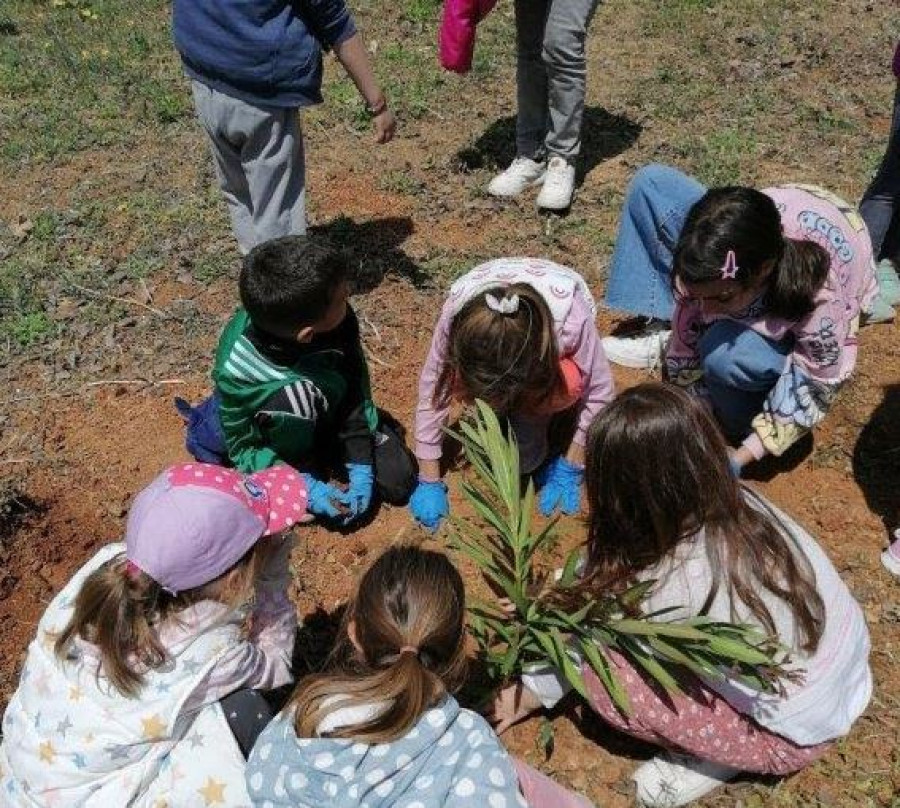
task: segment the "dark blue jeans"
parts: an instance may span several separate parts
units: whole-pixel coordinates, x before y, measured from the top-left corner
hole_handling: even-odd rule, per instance
[[[860,204],[860,211],[869,231],[876,260],[882,257],[887,234],[891,229],[892,223],[897,223],[900,206],[900,81],[895,96],[891,130],[886,151],[879,170],[866,191]]]

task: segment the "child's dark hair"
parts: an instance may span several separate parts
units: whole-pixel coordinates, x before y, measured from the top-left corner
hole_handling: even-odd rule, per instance
[[[519,283],[508,286],[493,288],[479,294],[464,304],[451,322],[447,344],[447,354],[436,385],[433,404],[439,407],[445,406],[455,397],[462,396],[468,401],[482,399],[501,415],[525,408],[537,406],[552,397],[563,383],[552,316],[549,307],[541,295],[530,284]],[[519,304],[515,313],[503,314],[488,307],[486,300],[487,294],[499,298],[518,296]]]
[[[98,647],[101,663],[100,670],[119,693],[128,698],[139,696],[147,671],[160,668],[169,661],[168,653],[159,640],[158,629],[169,618],[177,619],[178,612],[204,599],[213,599],[236,607],[250,598],[259,555],[256,544],[240,561],[218,578],[202,586],[174,595],[170,594],[148,575],[128,565],[124,555],[113,558],[88,575],[76,595],[72,618],[55,640],[54,651],[59,658],[65,660],[71,656],[73,640],[77,637]]]
[[[426,710],[440,703],[448,692],[453,692],[462,684],[465,671],[464,625],[465,597],[463,582],[457,570],[445,555],[411,546],[395,546],[383,553],[363,576],[354,599],[345,613],[341,634],[324,673],[308,677],[298,685],[291,701],[295,708],[295,729],[299,737],[316,737],[320,725],[329,714],[343,707],[386,705],[374,717],[361,723],[335,729],[328,737],[345,738],[364,743],[387,743],[404,736]],[[349,638],[351,629],[357,645]]]
[[[292,334],[322,318],[332,302],[336,288],[348,277],[349,269],[346,256],[325,242],[302,236],[289,236],[271,240],[258,245],[245,257],[239,281],[239,292],[242,304],[254,325],[263,330],[277,335]]]
[[[813,241],[789,239],[784,236],[779,212],[773,200],[761,191],[744,187],[712,188],[691,208],[681,232],[674,254],[673,277],[689,284],[720,280],[729,251],[733,252],[738,270],[734,278],[744,289],[752,285],[771,261],[772,265],[765,298],[768,312],[778,317],[793,321],[801,319],[814,310],[814,297],[826,282],[830,265],[828,253]]]
[[[732,605],[742,602],[769,633],[775,635],[777,629],[761,594],[768,591],[791,607],[803,651],[815,651],[824,628],[825,606],[815,586],[815,574],[796,541],[768,507],[748,489],[743,488],[729,471],[726,447],[718,427],[703,403],[675,386],[647,382],[625,391],[598,415],[589,432],[586,463],[586,482],[589,505],[588,585],[595,591],[628,586],[638,573],[671,556],[681,542],[702,529],[713,580],[701,612],[709,609],[723,583]]]

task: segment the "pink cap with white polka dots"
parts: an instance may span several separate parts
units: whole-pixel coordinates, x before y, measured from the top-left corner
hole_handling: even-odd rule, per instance
[[[186,463],[167,469],[138,495],[129,513],[126,536],[127,558],[169,591],[178,592],[205,584],[220,576],[241,559],[259,538],[286,530],[304,519],[307,500],[305,482],[297,471],[287,466],[278,466],[249,475],[215,465],[199,463]]]

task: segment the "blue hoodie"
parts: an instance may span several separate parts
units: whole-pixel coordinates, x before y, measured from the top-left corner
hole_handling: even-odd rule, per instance
[[[173,30],[175,43],[189,76],[219,91],[257,105],[294,108],[322,102],[322,50],[349,39],[356,31],[354,21],[343,0],[173,0]]]
[[[281,714],[260,735],[250,755],[246,771],[248,790],[254,806],[305,808],[327,805],[331,808],[467,808],[528,808],[521,794],[513,762],[484,718],[463,708],[450,696],[439,706],[426,711],[406,736],[392,743],[371,745],[329,738],[297,739],[291,710]],[[347,708],[329,716],[330,727],[365,720],[373,713],[341,722],[340,712],[351,713]]]

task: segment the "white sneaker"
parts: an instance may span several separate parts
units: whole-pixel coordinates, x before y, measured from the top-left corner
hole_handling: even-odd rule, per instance
[[[636,788],[636,802],[645,808],[673,808],[690,803],[740,775],[740,770],[706,761],[686,755],[673,753],[664,753],[639,766],[632,775]]]
[[[525,157],[516,157],[508,168],[493,178],[487,188],[487,192],[491,195],[499,197],[515,197],[528,188],[543,182],[546,170],[546,163],[542,161],[539,162]]]
[[[672,332],[663,321],[651,319],[640,330],[632,335],[620,337],[608,336],[602,339],[603,348],[609,361],[622,366],[633,368],[653,370],[661,364],[665,350]]]
[[[894,540],[890,546],[882,553],[881,558],[883,566],[894,575],[900,577],[900,529],[894,533]]]
[[[549,161],[544,179],[543,186],[537,198],[536,204],[540,208],[548,210],[564,210],[571,205],[575,182],[575,167],[556,154]]]

